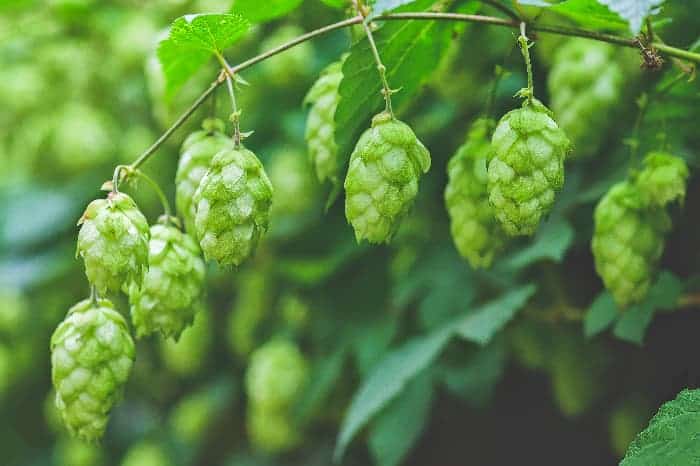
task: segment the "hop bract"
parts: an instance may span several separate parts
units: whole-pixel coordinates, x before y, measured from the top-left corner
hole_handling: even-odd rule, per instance
[[[174,226],[157,224],[151,227],[151,236],[149,244],[149,269],[140,288],[134,286],[130,291],[131,315],[138,337],[158,331],[165,337],[172,337],[178,339],[182,331],[191,324],[201,305],[205,272],[205,264],[200,255],[200,249],[194,240]]]
[[[206,258],[215,260],[222,265],[239,265],[252,254],[263,234],[267,231],[273,190],[272,185],[265,172],[263,166],[254,153],[242,147],[221,151],[212,160],[209,171],[204,175],[194,196],[196,207],[195,225],[200,244]]]
[[[662,207],[671,202],[684,199],[686,191],[686,182],[689,175],[689,171],[686,163],[682,158],[661,152],[651,152],[644,158],[644,167],[638,175],[635,182],[646,203]]]
[[[106,199],[94,200],[89,204],[79,222],[80,228],[77,245],[77,254],[83,258],[87,277],[100,293],[115,292],[133,285],[139,287],[148,267],[148,253],[149,227],[146,219],[131,198],[123,193],[111,192]]]
[[[193,202],[193,196],[202,178],[205,174],[214,155],[224,149],[233,148],[233,141],[222,132],[223,124],[220,120],[206,120],[203,125],[204,129],[190,134],[185,140],[182,146],[176,176],[176,207],[184,221],[187,233],[195,235],[194,219],[195,215],[195,206]]]
[[[305,384],[308,370],[306,361],[296,345],[286,340],[279,339],[270,341],[253,352],[250,359],[250,363],[245,377],[246,391],[251,402],[258,407],[262,406],[271,409],[283,409],[289,406],[301,392]]]
[[[564,160],[569,147],[569,140],[553,119],[550,111],[538,100],[525,101],[521,108],[511,111],[501,118],[494,132],[492,140],[492,157],[488,166],[488,189],[490,202],[494,208],[496,216],[506,233],[512,236],[533,234],[543,216],[547,214],[553,205],[556,191],[562,187],[564,180]]]
[[[429,152],[417,138],[409,126],[384,111],[373,118],[371,127],[362,134],[351,156],[347,175],[344,186],[346,193],[345,213],[348,220],[353,226],[357,240],[367,239],[371,243],[388,242],[396,230],[402,217],[409,211],[418,192],[418,185],[421,175],[429,170],[431,162]]]
[[[113,307],[112,303],[107,300],[100,300],[94,304],[91,300],[84,300],[72,307],[66,318],[53,333],[51,340],[52,379],[56,392],[56,404],[69,431],[78,437],[88,440],[94,440],[102,437],[112,405],[121,397],[123,387],[129,376],[134,359],[134,344],[124,319]]]
[[[448,181],[445,191],[445,202],[450,219],[451,233],[455,244],[460,254],[475,268],[491,266],[495,256],[505,244],[505,235],[488,200],[486,163],[490,149],[490,134],[495,124],[492,120],[480,119],[472,125],[466,141],[457,151],[448,163]]]
[[[613,186],[597,205],[594,216],[595,228],[592,240],[592,249],[595,261],[595,266],[606,287],[610,291],[619,307],[623,308],[644,298],[651,284],[658,261],[664,249],[664,236],[670,229],[671,221],[664,209],[647,206],[638,188],[630,182],[624,181]]]
[[[557,116],[557,122],[570,138],[574,147],[572,153],[573,157],[587,157],[597,153],[609,126],[622,99],[624,86],[629,83],[629,75],[625,78],[625,71],[614,46],[584,39],[571,39],[556,52],[548,81],[552,109]]]
[[[338,90],[343,77],[342,72],[342,60],[333,63],[326,68],[318,79],[313,85],[306,96],[304,102],[311,104],[306,124],[305,138],[308,146],[309,156],[319,180],[323,181],[327,179],[334,181],[338,180],[340,168],[337,152],[337,147],[334,136],[335,128],[334,115],[340,98]]]

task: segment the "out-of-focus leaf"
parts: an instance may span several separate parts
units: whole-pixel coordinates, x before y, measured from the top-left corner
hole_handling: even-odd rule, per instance
[[[296,412],[297,416],[301,423],[308,421],[314,414],[317,408],[319,408],[332,390],[335,384],[340,377],[347,352],[347,348],[343,346],[331,354],[316,361],[311,370],[310,382],[297,406]]]
[[[347,243],[349,244],[336,248],[332,253],[318,257],[301,257],[297,258],[289,257],[281,258],[276,265],[276,271],[287,279],[302,285],[309,286],[318,285],[330,277],[335,273],[345,264],[363,252],[366,248]]]
[[[200,15],[188,15],[178,18],[172,23],[168,36],[159,43],[157,53],[166,82],[166,89],[165,94],[168,99],[172,98],[180,87],[203,65],[210,59],[213,54],[219,53],[242,37],[250,25],[248,21],[238,14],[202,14]]]
[[[423,430],[428,419],[433,396],[433,390],[431,372],[425,371],[408,384],[401,394],[392,401],[378,416],[371,427],[368,439],[370,451],[377,465],[382,466],[396,466],[405,458]]]
[[[371,14],[368,19],[373,19],[378,16],[402,6],[411,4],[416,3],[417,0],[377,0],[373,6]]]
[[[349,0],[321,0],[323,3],[333,8],[344,8],[350,4]]]
[[[566,0],[566,1],[552,5],[550,9],[574,21],[579,24],[588,28],[621,31],[627,30],[627,23],[619,16],[595,0]]]
[[[412,338],[398,348],[386,354],[384,358],[378,363],[355,394],[341,427],[334,454],[335,460],[339,461],[350,442],[354,437],[371,419],[375,415],[400,393],[408,382],[433,362],[448,341],[452,332],[449,327],[443,327],[425,336]]]
[[[353,339],[353,347],[358,368],[361,374],[364,375],[371,369],[388,348],[398,329],[398,323],[395,317],[388,315],[369,326],[364,326],[357,331],[357,335]]]
[[[242,16],[252,23],[263,23],[287,14],[298,7],[302,2],[302,0],[268,0],[264,1],[256,0],[235,0],[233,4],[231,12]]]
[[[665,0],[598,0],[598,2],[608,7],[611,11],[615,12],[621,17],[628,21],[631,33],[636,35],[639,32],[644,21],[649,15],[654,13],[656,8],[662,4]]]
[[[65,245],[53,248],[49,251],[30,256],[12,257],[0,259],[0,286],[22,288],[31,287],[65,274],[75,263],[73,244],[69,245]]]
[[[675,310],[679,299],[684,290],[683,284],[679,278],[670,271],[664,270],[659,275],[655,284],[650,290],[648,299],[657,310]]]
[[[588,309],[584,318],[584,335],[588,338],[593,337],[609,328],[620,314],[611,294],[607,291],[602,291],[596,298]]]
[[[697,436],[700,431],[700,390],[686,390],[681,391],[675,399],[664,404],[650,422],[648,427],[639,434],[630,446],[620,466],[690,465],[695,464],[700,456],[700,443]]]
[[[502,377],[507,360],[507,351],[501,340],[497,340],[489,345],[476,351],[465,364],[445,367],[444,380],[447,387],[451,392],[465,400],[472,405],[482,407],[490,400],[494,387]]]
[[[462,337],[483,346],[489,343],[495,334],[512,319],[537,289],[534,284],[529,284],[503,294],[498,298],[483,305],[473,311],[469,312],[464,316],[455,320],[451,325],[455,332]]]
[[[574,237],[574,231],[570,224],[561,216],[544,224],[537,233],[532,244],[515,254],[506,264],[510,267],[516,269],[522,268],[540,260],[549,259],[557,263],[561,262],[566,252],[571,245]]]

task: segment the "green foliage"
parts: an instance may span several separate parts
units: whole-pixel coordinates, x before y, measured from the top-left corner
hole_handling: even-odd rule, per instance
[[[206,359],[211,343],[212,336],[211,321],[208,311],[204,310],[195,315],[194,323],[185,329],[180,337],[177,341],[164,339],[159,342],[161,356],[167,368],[171,371],[183,377],[191,377],[201,372],[206,365]]]
[[[260,2],[256,0],[234,0],[232,10],[232,12],[239,14],[254,24],[267,22],[279,17],[286,15],[295,9],[301,4],[301,0],[275,0],[264,2]]]

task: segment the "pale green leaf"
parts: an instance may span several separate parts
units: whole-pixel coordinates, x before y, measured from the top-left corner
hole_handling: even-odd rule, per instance
[[[664,404],[650,422],[649,426],[639,434],[630,446],[620,466],[627,466],[696,465],[700,456],[700,442],[697,437],[700,430],[700,390],[683,390],[675,399]]]
[[[235,0],[232,7],[232,12],[241,15],[252,23],[263,23],[282,16],[296,9],[302,2],[302,0],[268,0],[264,1],[256,0]]]
[[[618,309],[611,294],[607,290],[599,294],[588,309],[584,318],[584,334],[586,338],[590,338],[604,331],[610,327],[619,315]]]
[[[516,269],[524,267],[541,260],[548,259],[556,263],[561,262],[566,252],[571,245],[574,237],[574,231],[570,224],[561,216],[546,223],[540,228],[531,244],[514,255],[507,261],[506,265],[512,268]]]
[[[373,6],[371,14],[368,19],[372,19],[385,13],[405,5],[409,5],[414,3],[418,0],[377,0]]]
[[[643,22],[647,17],[655,12],[656,8],[662,4],[665,0],[598,0],[601,4],[605,5],[610,9],[629,22],[629,27],[632,34],[637,34],[641,29]]]
[[[566,0],[566,1],[552,5],[550,9],[574,21],[580,25],[588,28],[597,29],[621,31],[627,30],[627,22],[623,20],[620,16],[610,10],[595,0]]]

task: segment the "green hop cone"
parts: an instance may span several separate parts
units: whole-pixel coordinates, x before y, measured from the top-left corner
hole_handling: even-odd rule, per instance
[[[108,300],[100,300],[94,304],[91,300],[84,300],[72,307],[64,321],[58,326],[51,338],[52,379],[56,394],[56,405],[69,431],[77,437],[87,440],[97,440],[103,435],[111,408],[122,395],[123,387],[129,376],[134,360],[134,343],[127,327],[127,323]]]
[[[448,181],[445,191],[445,201],[450,220],[452,238],[459,252],[474,268],[489,267],[497,253],[505,246],[506,236],[495,216],[494,210],[489,202],[487,187],[488,181],[486,165],[490,146],[490,134],[494,125],[493,121],[486,119],[479,119],[472,125],[466,141],[457,151],[448,163]]]
[[[662,207],[671,202],[678,200],[683,201],[686,193],[686,182],[689,175],[689,171],[686,163],[682,158],[661,152],[651,152],[644,158],[644,167],[637,176],[635,183],[645,201],[651,205]]]
[[[193,322],[196,312],[200,309],[205,273],[205,265],[198,246],[194,240],[174,226],[158,224],[151,227],[149,247],[149,268],[141,287],[132,286],[130,290],[131,316],[138,337],[158,331],[166,338],[172,337],[177,340],[183,330]]]
[[[488,166],[488,184],[489,200],[495,211],[497,217],[506,233],[512,236],[533,234],[543,216],[549,212],[555,200],[555,192],[562,187],[564,180],[564,162],[569,146],[569,140],[553,119],[550,111],[540,102],[534,98],[530,101],[526,100],[521,108],[513,110],[502,117],[493,134],[491,159]]]
[[[236,278],[236,298],[229,314],[227,326],[227,340],[234,354],[238,356],[247,356],[258,344],[259,328],[267,316],[275,289],[273,277],[264,266],[247,270],[239,274]]]
[[[317,203],[317,182],[314,177],[308,162],[303,154],[293,149],[277,151],[269,161],[269,175],[275,194],[275,198],[271,208],[274,222],[274,216],[297,215],[308,214]]]
[[[101,294],[127,289],[133,284],[140,286],[148,267],[148,252],[149,230],[148,222],[132,199],[127,194],[111,192],[106,199],[94,200],[89,204],[79,222],[80,228],[77,245],[77,254],[84,259],[87,278]]]
[[[253,352],[245,378],[246,389],[250,402],[255,405],[277,410],[289,407],[297,398],[304,386],[306,381],[308,369],[306,360],[295,344],[289,341],[280,339],[270,341]]]
[[[554,61],[548,80],[548,86],[551,97],[551,105],[560,126],[571,139],[574,147],[572,157],[588,157],[597,153],[616,109],[621,101],[626,80],[622,64],[617,60],[615,47],[608,44],[595,42],[584,39],[571,39],[558,49],[554,56]]]
[[[193,197],[196,207],[195,225],[200,244],[206,258],[215,260],[223,266],[232,265],[239,265],[253,253],[261,237],[267,230],[269,222],[269,212],[272,200],[273,187],[266,174],[263,166],[254,153],[241,146],[219,152],[212,160],[209,170],[202,179]]]
[[[168,454],[165,445],[155,441],[149,440],[141,440],[140,442],[130,447],[119,466],[171,466],[173,463]]]
[[[193,196],[202,178],[205,174],[213,157],[222,150],[233,147],[233,141],[223,133],[223,124],[220,120],[210,119],[204,122],[203,129],[190,134],[185,140],[182,146],[176,174],[176,207],[185,224],[186,230],[191,235],[195,234],[194,220],[195,216],[195,206],[193,202]]]
[[[306,124],[305,137],[307,144],[310,159],[314,167],[318,179],[322,182],[328,179],[337,183],[340,170],[340,163],[337,153],[338,149],[334,137],[335,127],[334,116],[340,97],[338,91],[342,77],[342,60],[329,65],[310,89],[304,100],[304,104],[311,104]]]
[[[106,464],[105,458],[101,446],[84,442],[80,440],[68,437],[62,437],[56,443],[53,452],[54,464],[65,466],[101,466]]]
[[[282,453],[291,449],[298,445],[301,439],[297,427],[292,421],[288,413],[284,410],[280,411],[262,406],[252,405],[247,413],[247,430],[250,442],[255,449],[266,453],[275,454]]]
[[[636,186],[626,181],[614,185],[596,206],[594,217],[595,226],[592,241],[592,250],[595,261],[595,266],[606,287],[610,291],[619,307],[624,308],[643,299],[647,293],[653,278],[656,267],[664,248],[664,237],[671,227],[670,216],[662,209],[648,206]]]
[[[367,239],[370,243],[379,243],[388,242],[411,207],[417,194],[420,176],[429,170],[431,161],[429,152],[418,139],[409,126],[384,111],[374,117],[370,128],[362,134],[351,156],[347,175],[344,186],[346,193],[345,213],[348,220],[353,226],[357,240]]]
[[[192,376],[200,372],[204,367],[207,361],[206,357],[212,342],[212,334],[210,318],[208,312],[197,312],[193,324],[185,329],[178,340],[164,339],[160,340],[159,345],[161,356],[167,369],[181,376],[185,377]]]

